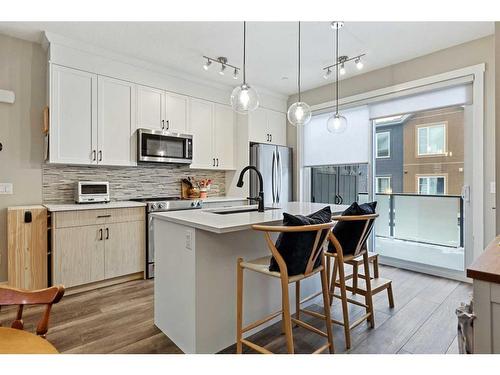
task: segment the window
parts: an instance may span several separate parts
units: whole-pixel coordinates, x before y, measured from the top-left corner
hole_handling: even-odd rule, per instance
[[[422,126],[417,128],[418,133],[417,138],[418,146],[417,144],[418,156],[445,155],[446,141],[445,143],[446,135],[446,124],[444,123],[428,126]]]
[[[444,195],[446,188],[446,176],[417,176],[418,188],[418,194],[429,195]]]
[[[379,158],[389,158],[390,156],[390,132],[386,131],[387,132],[380,132],[376,133],[376,157]]]
[[[379,194],[388,194],[392,193],[391,182],[391,177],[385,176],[383,177],[376,177],[376,193]]]

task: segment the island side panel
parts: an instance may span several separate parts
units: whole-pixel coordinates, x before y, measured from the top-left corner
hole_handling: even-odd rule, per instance
[[[236,337],[236,262],[238,257],[248,260],[270,255],[262,233],[251,230],[245,230],[221,234],[214,233],[196,229],[196,353],[215,353],[235,343]],[[260,319],[273,312],[281,309],[281,292],[280,279],[267,276],[251,271],[245,270],[244,275],[244,281],[243,320],[245,325]],[[302,298],[320,290],[320,278],[316,276],[301,282]],[[295,312],[295,285],[289,286],[291,309]],[[244,336],[248,336],[279,320],[278,318],[249,332]],[[315,299],[307,304],[313,303],[319,299]]]
[[[154,218],[155,273],[154,290],[154,315],[155,325],[163,332],[185,353],[196,353],[196,325],[195,308],[196,278],[194,229],[186,226]],[[188,232],[191,236],[191,249],[187,248],[186,239]]]

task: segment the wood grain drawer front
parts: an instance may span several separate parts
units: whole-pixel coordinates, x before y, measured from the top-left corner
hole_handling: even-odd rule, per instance
[[[54,213],[54,228],[60,228],[93,225],[102,225],[112,223],[124,222],[143,221],[145,220],[145,207],[134,207],[132,208],[125,208],[89,210],[81,210],[58,212]]]
[[[125,222],[142,221],[144,226],[145,214],[145,207],[134,207],[132,208],[126,208],[110,209],[106,211],[108,215],[105,220],[106,223],[116,223]]]
[[[93,210],[78,210],[72,211],[56,212],[54,216],[54,227],[57,228],[75,227],[91,225],[96,225],[105,224],[106,220],[110,215],[109,211],[112,211],[107,209]]]
[[[82,227],[72,227],[56,229],[54,233],[53,268],[53,284],[63,284],[66,288],[102,280],[105,278],[104,271],[105,242],[103,232],[103,228],[99,226],[86,226]]]

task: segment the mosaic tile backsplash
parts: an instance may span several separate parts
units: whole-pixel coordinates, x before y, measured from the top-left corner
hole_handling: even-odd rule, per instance
[[[109,181],[110,187],[111,200],[125,200],[133,198],[174,196],[180,196],[180,182],[182,178],[192,177],[196,179],[209,178],[213,180],[208,196],[220,196],[225,195],[225,171],[193,170],[189,166],[169,165],[143,165],[135,167],[112,167],[80,166],[58,165],[44,164],[42,168],[42,180],[43,184],[42,197],[44,203],[69,203],[74,201],[74,190],[75,182],[87,180],[94,181]]]

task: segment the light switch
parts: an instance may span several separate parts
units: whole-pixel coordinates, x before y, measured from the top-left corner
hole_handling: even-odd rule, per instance
[[[13,184],[11,183],[0,183],[0,194],[5,194],[9,195],[13,194]]]

